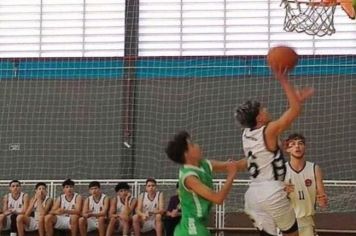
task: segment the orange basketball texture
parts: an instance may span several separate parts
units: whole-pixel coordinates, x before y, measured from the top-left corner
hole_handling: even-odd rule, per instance
[[[267,56],[267,60],[269,65],[272,69],[273,70],[279,72],[289,71],[295,67],[295,66],[298,62],[298,56],[296,52],[291,48],[287,46],[278,46],[270,49]]]

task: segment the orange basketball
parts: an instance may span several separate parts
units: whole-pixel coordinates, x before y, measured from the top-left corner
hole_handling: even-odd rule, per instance
[[[291,48],[287,46],[277,46],[270,49],[267,56],[267,60],[269,65],[272,69],[273,70],[279,72],[289,71],[294,68],[298,61],[298,56],[296,52]]]

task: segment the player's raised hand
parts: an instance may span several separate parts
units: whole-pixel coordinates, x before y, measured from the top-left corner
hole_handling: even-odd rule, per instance
[[[39,203],[42,203],[43,201],[43,197],[42,199],[43,195],[42,192],[38,191],[37,193],[36,191],[35,198]]]
[[[125,205],[128,205],[129,203],[129,201],[131,197],[131,193],[128,193],[125,199]]]
[[[328,199],[326,194],[319,194],[317,195],[317,199],[318,205],[322,208],[326,208],[328,203]]]
[[[34,205],[37,200],[36,198],[32,198],[30,201],[30,205]]]
[[[276,79],[280,81],[282,80],[286,80],[288,79],[288,75],[287,70],[275,69],[277,70],[272,69]]]
[[[302,103],[313,95],[315,92],[314,88],[308,87],[298,90],[295,91],[298,99],[300,103],[301,102]]]

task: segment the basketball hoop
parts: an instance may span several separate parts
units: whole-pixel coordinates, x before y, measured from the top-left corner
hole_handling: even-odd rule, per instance
[[[352,0],[282,0],[282,3],[286,9],[286,13],[284,21],[284,30],[290,32],[296,31],[297,32],[304,32],[309,35],[323,36],[327,35],[331,35],[335,33],[334,20],[334,14],[337,6],[341,5],[342,8],[351,19],[355,19],[355,11],[352,5]]]

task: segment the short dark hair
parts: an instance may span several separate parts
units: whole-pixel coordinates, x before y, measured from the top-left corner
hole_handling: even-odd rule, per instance
[[[165,150],[166,154],[167,154],[168,158],[175,162],[180,164],[184,164],[185,163],[184,154],[188,149],[188,139],[190,138],[190,134],[186,131],[181,131],[174,136],[172,140],[169,141]]]
[[[130,188],[130,187],[127,182],[119,182],[115,187],[115,192],[117,192],[122,189],[124,189],[129,190]]]
[[[63,188],[68,185],[69,186],[74,186],[75,185],[74,181],[70,179],[66,179],[62,184],[62,186]]]
[[[37,189],[41,186],[44,186],[47,190],[47,185],[43,182],[39,182],[35,185],[35,189]]]
[[[10,181],[9,185],[10,187],[12,183],[18,183],[21,187],[21,184],[19,180],[13,180],[11,181]]]
[[[97,181],[93,181],[89,183],[89,189],[93,187],[97,187],[100,188],[100,183]]]
[[[298,133],[293,133],[289,135],[285,141],[287,143],[293,140],[301,140],[305,145],[305,138],[302,134]]]
[[[150,177],[146,179],[146,184],[147,186],[148,182],[153,182],[151,183],[157,184],[157,182],[154,178]]]
[[[235,112],[235,117],[240,124],[244,127],[249,128],[254,128],[257,124],[257,123],[256,119],[260,111],[261,106],[260,102],[248,100],[244,103],[238,106]]]

